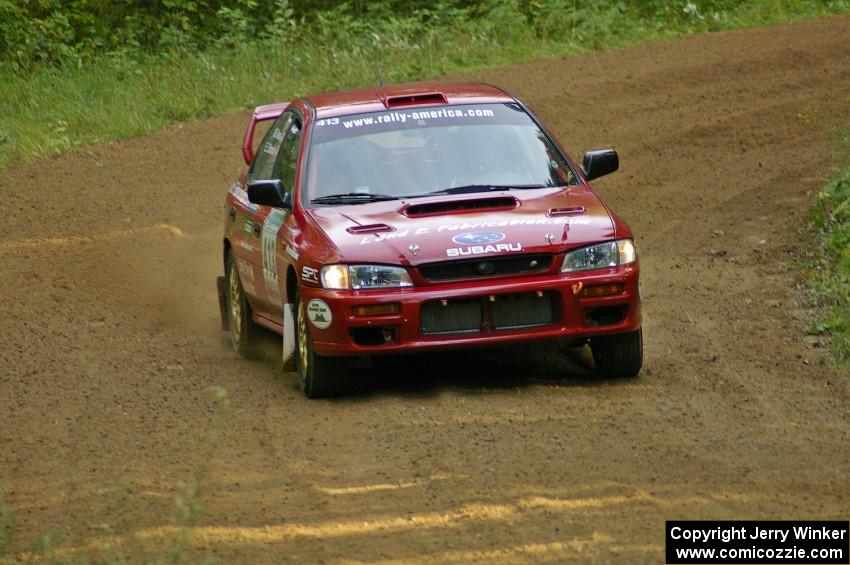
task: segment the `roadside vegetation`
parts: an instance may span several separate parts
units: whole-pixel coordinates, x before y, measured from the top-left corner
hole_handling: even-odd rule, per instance
[[[150,133],[169,123],[207,117],[311,92],[376,84],[379,73],[387,83],[421,79],[448,73],[594,49],[617,48],[645,40],[788,21],[850,11],[850,0],[474,0],[389,0],[341,2],[337,0],[177,0],[94,2],[87,0],[0,0],[0,168],[90,144]]]
[[[842,133],[844,152],[841,160],[844,166],[837,168],[835,176],[820,193],[810,213],[811,227],[816,233],[813,261],[808,272],[814,298],[821,314],[810,330],[815,335],[830,335],[832,344],[832,351],[837,361],[850,370],[850,129]]]

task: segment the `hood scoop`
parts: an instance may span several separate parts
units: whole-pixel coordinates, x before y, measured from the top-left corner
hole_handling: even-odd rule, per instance
[[[483,198],[443,201],[409,205],[403,208],[401,212],[409,217],[416,217],[447,214],[503,210],[516,208],[519,204],[518,200],[513,197],[492,197],[488,198]]]
[[[355,235],[373,233],[395,231],[395,228],[383,223],[375,223],[377,224],[358,225],[347,228],[348,232]]]

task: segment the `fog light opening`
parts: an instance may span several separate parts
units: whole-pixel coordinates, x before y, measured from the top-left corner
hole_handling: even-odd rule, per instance
[[[612,325],[621,323],[625,319],[627,311],[627,307],[623,306],[609,306],[589,310],[585,312],[585,321],[586,325],[595,327]]]
[[[377,346],[391,344],[396,342],[396,329],[391,327],[362,327],[349,330],[353,341],[357,345],[362,347]]]

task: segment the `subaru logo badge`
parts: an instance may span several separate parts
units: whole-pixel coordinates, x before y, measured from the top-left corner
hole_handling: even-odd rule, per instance
[[[504,239],[506,235],[500,232],[469,232],[454,236],[452,239],[453,242],[460,245],[479,245],[495,243]]]

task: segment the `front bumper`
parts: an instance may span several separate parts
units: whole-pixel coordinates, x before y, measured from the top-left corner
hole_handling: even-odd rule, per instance
[[[558,339],[575,340],[636,330],[641,327],[641,312],[638,265],[634,264],[602,271],[568,274],[553,274],[470,281],[408,288],[361,291],[339,291],[308,287],[301,287],[302,300],[308,303],[315,298],[324,301],[331,310],[332,323],[322,330],[311,323],[314,350],[318,355],[333,356],[367,355],[482,346],[536,340]],[[423,330],[420,316],[423,304],[435,301],[445,304],[455,300],[479,298],[486,313],[487,303],[506,295],[529,295],[546,296],[551,303],[552,314],[547,323],[530,327],[499,329],[491,326],[487,314],[479,330],[456,333],[430,334]],[[400,305],[399,314],[358,317],[353,314],[353,307],[396,303]],[[582,288],[595,285],[622,284],[622,292],[612,296],[584,297],[574,291],[580,283]]]

